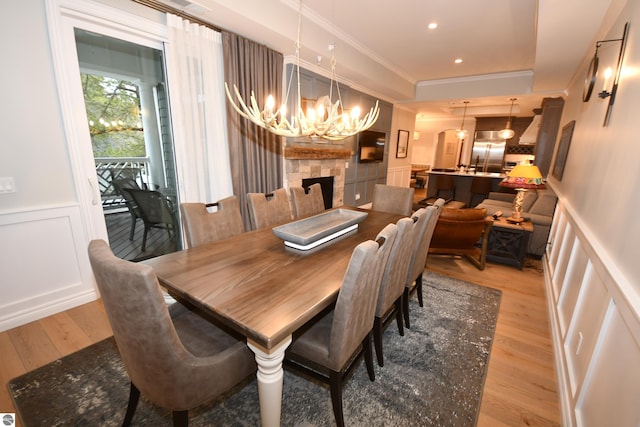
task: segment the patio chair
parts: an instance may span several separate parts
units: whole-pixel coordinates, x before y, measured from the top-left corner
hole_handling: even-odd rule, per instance
[[[130,177],[128,178],[122,178],[113,180],[112,183],[117,193],[122,196],[124,200],[131,217],[131,224],[129,240],[133,240],[135,231],[136,223],[138,219],[142,219],[139,209],[129,190],[133,189],[137,190],[141,189],[136,180]]]
[[[170,238],[174,236],[177,229],[177,222],[174,209],[171,201],[158,191],[152,191],[140,189],[128,189],[127,191],[131,194],[137,206],[145,227],[143,236],[142,247],[142,252],[146,251],[146,243],[148,232],[151,228],[158,228],[166,230]]]

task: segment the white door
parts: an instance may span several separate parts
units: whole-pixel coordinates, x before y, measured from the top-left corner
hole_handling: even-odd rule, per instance
[[[166,25],[143,18],[131,13],[98,3],[76,0],[47,0],[47,9],[56,78],[76,190],[81,208],[83,225],[86,232],[86,243],[93,239],[109,240],[104,214],[100,180],[96,172],[96,166],[82,88],[81,73],[93,70],[101,74],[119,76],[126,73],[126,65],[106,61],[98,66],[98,59],[90,66],[86,58],[91,53],[79,52],[77,40],[90,34],[96,37],[105,36],[105,40],[118,40],[124,45],[139,46],[141,52],[153,51],[162,53],[166,35]],[[167,163],[159,145],[149,145],[150,152],[156,149],[155,158],[159,160],[145,171],[156,186],[172,191],[177,204],[175,177],[173,171],[165,173],[165,167],[172,159]],[[143,88],[152,103],[163,101],[153,97],[151,86]],[[79,249],[78,260],[86,260],[86,246]],[[85,57],[82,68],[78,58],[78,54]],[[161,132],[151,126],[147,127],[155,133]],[[115,55],[103,54],[99,60]],[[145,73],[140,69],[140,76]],[[132,23],[126,26],[123,22]]]

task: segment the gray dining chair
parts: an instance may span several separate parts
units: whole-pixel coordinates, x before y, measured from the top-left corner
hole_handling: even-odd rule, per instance
[[[286,189],[280,188],[269,194],[259,193],[247,193],[247,202],[249,213],[250,222],[252,230],[270,227],[290,222],[293,218],[289,197]]]
[[[285,366],[302,372],[316,379],[329,384],[334,416],[338,427],[345,426],[342,405],[342,389],[344,383],[363,355],[369,379],[375,381],[371,348],[371,338],[377,298],[381,277],[397,234],[397,225],[389,224],[378,235],[376,242],[369,240],[361,243],[354,249],[341,286],[334,309],[309,324],[301,335],[295,337],[285,356]]]
[[[180,205],[187,243],[189,247],[194,247],[240,234],[244,232],[244,226],[240,211],[238,200],[236,196],[231,196],[210,204],[200,203],[183,203]],[[213,207],[217,209],[213,212],[208,210]]]
[[[324,199],[322,192],[322,186],[318,183],[308,186],[308,191],[301,187],[291,187],[290,190],[294,216],[296,219],[322,213],[325,209]]]
[[[154,404],[173,412],[174,426],[186,426],[188,422],[188,411],[214,399],[249,377],[256,371],[256,364],[252,353],[243,340],[229,334],[200,315],[177,302],[167,307],[156,276],[150,266],[123,260],[114,256],[106,241],[95,240],[89,243],[88,251],[90,261],[119,352],[130,380],[130,396],[123,426],[131,424],[141,393]]]
[[[414,214],[420,224],[416,229],[417,233],[414,240],[414,245],[405,284],[405,288],[403,298],[403,312],[406,327],[410,329],[409,308],[409,300],[413,292],[417,293],[419,306],[423,308],[422,278],[426,263],[429,247],[438,218],[445,203],[444,198],[439,198],[431,205],[418,210]]]
[[[413,210],[414,193],[415,189],[411,187],[400,187],[381,184],[375,184],[372,199],[372,205],[371,209],[373,210],[402,215],[406,216],[410,216]]]
[[[384,328],[385,330],[395,317],[399,334],[404,337],[403,318],[403,306],[402,302],[405,286],[405,282],[414,245],[415,228],[419,226],[417,221],[410,218],[402,218],[396,224],[398,229],[397,234],[382,276],[377,302],[373,330],[374,344],[378,365],[382,367],[384,363],[382,339]]]

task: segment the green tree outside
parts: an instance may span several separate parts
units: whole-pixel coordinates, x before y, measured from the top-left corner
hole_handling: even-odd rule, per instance
[[[140,104],[140,95],[138,86],[131,82],[101,76],[81,73],[85,105],[88,118],[94,157],[146,157],[146,152],[142,124]]]

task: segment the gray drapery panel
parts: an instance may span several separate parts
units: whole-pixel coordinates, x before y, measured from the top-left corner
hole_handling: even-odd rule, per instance
[[[257,192],[268,193],[283,186],[283,173],[282,138],[263,129],[240,116],[227,101],[227,122],[230,160],[234,194],[238,197],[246,229],[250,229],[246,197],[247,192]],[[282,92],[283,64],[283,55],[264,46],[235,34],[222,31],[225,78],[233,94],[233,85],[236,84],[247,105],[253,90],[259,106],[263,107],[267,94],[273,94],[277,100]]]

